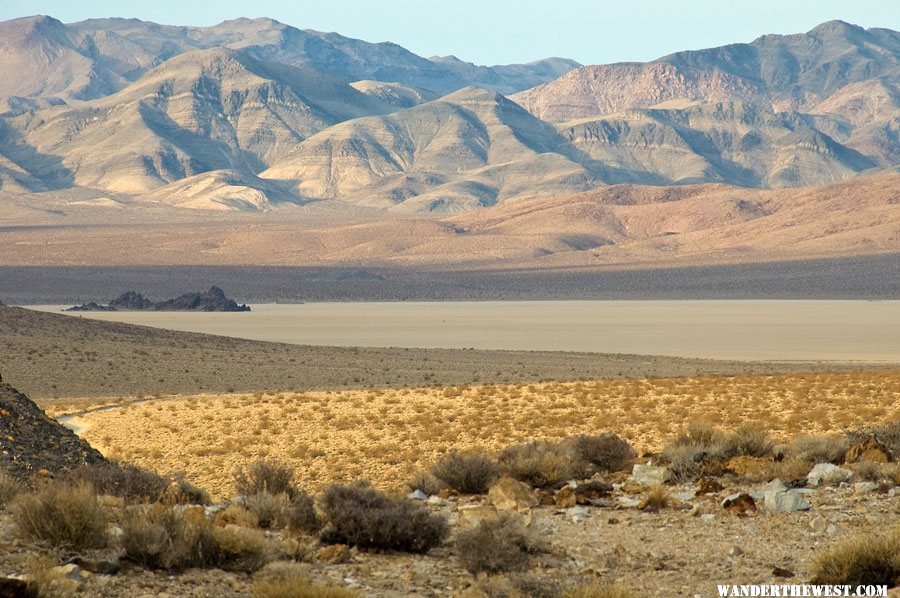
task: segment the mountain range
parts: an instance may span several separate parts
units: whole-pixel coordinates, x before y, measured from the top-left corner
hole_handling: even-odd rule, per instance
[[[754,221],[767,214],[799,214],[784,195],[763,209],[740,189],[802,189],[797,197],[822,197],[822,210],[835,209],[834,190],[877,189],[878,202],[827,226],[828,212],[813,218],[815,201],[804,203],[803,213],[823,235],[862,230],[863,213],[879,228],[868,247],[889,250],[897,234],[890,197],[900,195],[900,32],[831,21],[797,35],[766,35],[752,42],[673,54],[650,62],[584,66],[554,57],[527,64],[485,67],[448,57],[422,58],[393,43],[371,43],[330,33],[298,29],[270,19],[237,19],[209,27],[177,27],[129,19],[96,19],[70,24],[38,15],[0,23],[0,69],[13,75],[0,79],[0,207],[5,221],[62,221],[89,208],[94,218],[179,218],[178,214],[281,211],[304,219],[313,205],[361,220],[435,218],[438,233],[502,228],[501,219],[522,223],[522,210],[561,232],[527,251],[579,251],[635,242],[635,216],[621,216],[618,208],[587,209],[586,205],[627,189],[655,205],[667,203],[665,187],[708,185],[691,196],[706,198],[672,204],[684,225],[685,210],[711,211],[697,221],[722,225]],[[668,232],[641,219],[640,229],[653,238]],[[368,231],[395,236],[393,227],[379,224]],[[603,225],[583,216],[603,212]],[[668,214],[668,208],[646,209],[647,214]],[[841,204],[838,213],[853,213],[850,205]]]

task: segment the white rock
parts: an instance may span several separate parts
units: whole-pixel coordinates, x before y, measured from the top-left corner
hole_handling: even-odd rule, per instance
[[[669,475],[669,470],[664,467],[658,467],[650,465],[634,464],[631,478],[634,482],[643,486],[654,486],[664,484]]]
[[[857,494],[864,494],[873,492],[879,488],[878,484],[874,482],[860,482],[853,485],[854,493]]]
[[[817,486],[822,484],[835,485],[848,481],[852,478],[853,472],[830,463],[818,463],[810,472],[807,476],[808,485]]]
[[[434,495],[428,498],[427,504],[434,506],[440,506],[445,505],[447,501],[438,496]]]
[[[428,497],[421,489],[417,489],[407,495],[407,498],[412,500],[427,501]]]
[[[827,530],[829,523],[824,517],[818,516],[812,519],[809,524],[814,531],[818,533],[823,533]]]
[[[787,490],[786,486],[780,479],[776,479],[769,482],[754,492],[749,494],[757,501],[764,500],[766,493],[771,491],[782,492]]]
[[[713,522],[716,520],[716,516],[713,514],[702,514],[700,517],[701,520],[707,522]]]
[[[770,511],[787,512],[803,511],[811,509],[812,505],[805,499],[801,493],[794,491],[782,492],[773,491],[765,493],[764,504],[766,509]]]

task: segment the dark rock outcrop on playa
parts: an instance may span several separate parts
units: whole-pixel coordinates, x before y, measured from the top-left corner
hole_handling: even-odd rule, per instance
[[[85,464],[92,464],[105,461],[104,456],[73,432],[49,417],[34,402],[11,386],[0,382],[0,469],[13,477],[26,481],[43,470],[51,475],[73,469]]]
[[[223,290],[213,285],[206,293],[187,293],[175,298],[158,302],[154,302],[147,299],[141,294],[133,291],[128,291],[122,294],[107,305],[101,305],[93,301],[67,309],[66,311],[212,311],[235,312],[250,311],[250,307],[244,304],[239,305],[234,300],[227,298]]]

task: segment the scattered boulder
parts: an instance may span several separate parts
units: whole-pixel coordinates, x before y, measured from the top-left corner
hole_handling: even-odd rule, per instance
[[[93,573],[105,575],[112,575],[117,573],[120,568],[120,563],[118,558],[114,556],[107,559],[96,559],[83,556],[75,556],[71,562],[79,567],[83,570]]]
[[[668,468],[655,466],[647,464],[635,464],[632,470],[631,479],[636,483],[642,486],[656,486],[664,484],[670,476]]]
[[[804,498],[803,493],[796,490],[790,490],[788,491],[770,491],[765,494],[764,504],[766,509],[770,511],[783,512],[805,511],[811,509],[812,505]]]
[[[807,476],[807,483],[812,486],[818,486],[823,484],[830,485],[835,485],[843,482],[847,482],[853,477],[853,472],[849,470],[830,463],[819,463],[811,470]]]
[[[869,462],[880,463],[887,463],[892,461],[892,456],[890,450],[883,444],[873,437],[869,438],[852,446],[845,454],[845,463]]]
[[[757,511],[756,502],[752,496],[746,493],[737,493],[727,496],[721,503],[723,508],[728,511],[738,515],[743,515]]]
[[[428,501],[428,496],[422,490],[418,489],[406,495],[409,500]]]
[[[784,492],[788,490],[788,488],[780,479],[776,479],[769,482],[756,491],[751,493],[751,495],[755,500],[760,501],[765,499],[765,495],[770,492]]]
[[[488,494],[488,499],[492,505],[499,510],[510,511],[522,511],[527,510],[540,504],[540,499],[536,493],[528,485],[509,477],[503,477],[490,488]]]
[[[26,396],[7,384],[0,383],[0,469],[21,481],[28,483],[35,474],[46,477],[77,468],[83,465],[101,463],[107,461],[101,454],[73,432],[48,416],[32,401]]]

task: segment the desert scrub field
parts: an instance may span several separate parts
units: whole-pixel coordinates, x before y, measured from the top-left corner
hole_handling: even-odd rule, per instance
[[[384,488],[406,482],[415,471],[428,466],[452,448],[493,451],[519,441],[614,430],[642,452],[658,451],[688,420],[701,419],[729,429],[747,421],[769,431],[776,442],[800,435],[836,432],[900,418],[900,371],[766,375],[712,376],[691,378],[627,379],[561,383],[463,386],[390,390],[357,390],[155,397],[136,404],[125,400],[110,408],[89,412],[77,418],[83,437],[107,455],[163,473],[182,471],[194,483],[221,497],[233,494],[232,475],[235,467],[262,458],[278,458],[294,468],[303,486],[315,491],[331,481],[364,478]],[[88,399],[51,405],[51,416],[101,404]]]

